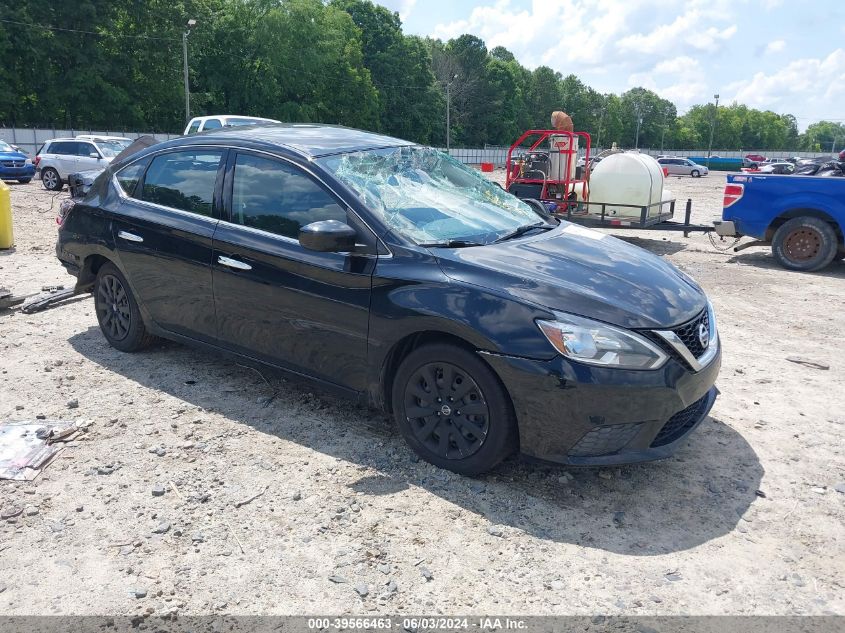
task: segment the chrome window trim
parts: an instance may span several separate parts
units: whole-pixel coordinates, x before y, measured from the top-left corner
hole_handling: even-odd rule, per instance
[[[328,190],[345,206],[348,213],[352,213],[375,236],[377,241],[388,251],[388,255],[376,254],[380,258],[393,257],[393,252],[372,227],[354,210],[345,197],[341,195],[322,178],[312,170],[284,156],[265,150],[251,148],[235,147],[227,145],[211,144],[193,145],[165,148],[138,157],[120,168],[121,171],[142,159],[152,159],[160,154],[178,151],[189,151],[194,148],[203,149],[215,149],[262,154],[285,162],[307,173]],[[132,197],[125,193],[116,178],[118,171],[112,174],[112,181],[121,200],[129,200],[151,206],[158,209],[163,209],[189,215],[191,217],[205,218],[237,227],[257,231],[264,235],[268,235],[298,243],[298,240],[266,231],[220,219],[212,218],[142,200]],[[308,163],[313,163],[313,158],[307,157]]]

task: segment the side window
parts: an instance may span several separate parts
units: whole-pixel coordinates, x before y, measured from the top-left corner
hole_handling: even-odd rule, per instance
[[[296,167],[280,161],[239,153],[235,163],[232,198],[232,222],[296,239],[301,226],[317,221],[332,219],[347,222],[347,213],[324,188]]]
[[[55,142],[50,144],[48,153],[60,155],[76,155],[78,143],[76,142],[67,141],[63,142]]]
[[[146,164],[145,159],[124,167],[115,175],[121,187],[128,196],[133,196],[138,182],[143,174]]]
[[[200,121],[198,120],[193,120],[191,123],[187,133],[188,135],[192,134],[197,133],[198,130],[200,125]]]
[[[203,128],[204,131],[210,129],[221,128],[223,123],[218,119],[209,119],[205,121]]]
[[[223,155],[222,151],[199,149],[192,151],[181,151],[159,155],[152,160],[145,176],[140,198],[146,201],[206,216],[212,216],[213,195],[219,164]]]
[[[98,150],[97,150],[93,144],[86,142],[77,142],[77,155],[80,156],[88,157],[90,154],[95,152],[99,154]]]

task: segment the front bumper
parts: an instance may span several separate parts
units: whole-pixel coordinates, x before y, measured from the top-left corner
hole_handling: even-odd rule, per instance
[[[541,460],[571,465],[613,465],[655,460],[669,457],[707,416],[718,393],[714,385],[721,365],[721,348],[714,359],[700,371],[692,372],[673,357],[660,370],[640,371],[592,367],[570,362],[560,356],[548,361],[484,354],[484,358],[498,374],[511,396],[519,426],[520,450],[524,455]]]
[[[33,178],[35,175],[35,167],[32,165],[21,167],[8,167],[0,166],[0,179],[11,180]]]

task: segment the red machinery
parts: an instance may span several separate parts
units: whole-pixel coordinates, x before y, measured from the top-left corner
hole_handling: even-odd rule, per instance
[[[591,137],[587,132],[571,132],[556,130],[528,130],[522,134],[510,148],[507,154],[506,167],[507,172],[505,189],[521,198],[533,198],[545,202],[557,202],[563,211],[567,206],[567,201],[571,202],[579,198],[583,201],[588,200],[589,163],[590,159]],[[582,148],[585,153],[585,165],[580,171],[573,167],[577,160],[579,139],[584,139]],[[519,152],[516,161],[513,155],[515,150]],[[526,148],[526,141],[533,143]],[[552,168],[556,162],[557,169]],[[580,197],[577,193],[580,186]]]

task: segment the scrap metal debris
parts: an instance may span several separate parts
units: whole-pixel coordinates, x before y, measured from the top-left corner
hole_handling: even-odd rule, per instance
[[[0,479],[23,481],[30,481],[35,479],[44,467],[48,465],[63,448],[60,444],[74,439],[81,431],[81,427],[76,423],[58,420],[39,420],[37,424],[26,421],[11,421],[0,424]]]

